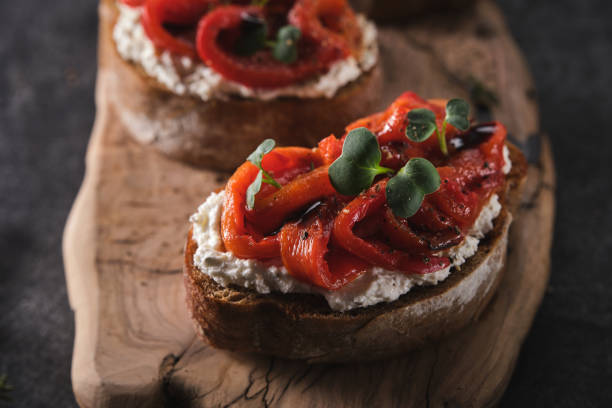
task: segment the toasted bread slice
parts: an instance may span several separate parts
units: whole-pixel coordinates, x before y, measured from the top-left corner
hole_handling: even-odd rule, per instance
[[[131,135],[142,144],[150,145],[170,157],[199,166],[221,170],[233,170],[249,155],[262,140],[273,137],[279,145],[292,145],[315,146],[322,135],[343,134],[345,125],[377,109],[382,89],[381,73],[378,65],[355,81],[344,86],[331,98],[305,98],[289,97],[266,101],[236,97],[204,101],[196,97],[177,95],[149,76],[140,66],[123,60],[116,49],[112,35],[113,26],[119,12],[114,0],[103,0],[102,24],[106,25],[102,31],[104,44],[102,52],[107,53],[108,67],[109,98],[120,119]]]
[[[401,353],[460,329],[478,317],[493,295],[501,279],[505,261],[509,226],[512,218],[510,211],[517,207],[520,196],[521,186],[526,174],[526,162],[517,147],[509,146],[513,166],[506,183],[506,191],[501,198],[503,209],[494,222],[494,229],[480,242],[477,253],[445,280],[434,286],[416,287],[393,302],[342,312],[333,312],[322,296],[307,294],[261,294],[238,286],[222,287],[195,267],[193,261],[197,245],[189,233],[185,253],[184,278],[187,292],[187,304],[199,335],[215,347],[244,352],[252,352],[317,362],[371,360]]]

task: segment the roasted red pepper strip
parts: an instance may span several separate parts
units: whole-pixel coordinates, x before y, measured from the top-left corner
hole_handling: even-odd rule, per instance
[[[302,281],[330,290],[339,289],[366,271],[369,265],[367,262],[336,249],[329,250],[329,243],[334,214],[329,208],[327,204],[323,204],[305,220],[286,224],[280,232],[281,257],[284,265],[292,276]]]
[[[346,128],[347,132],[355,128],[362,127],[366,127],[379,136],[379,143],[384,144],[391,141],[403,141],[407,140],[405,133],[407,122],[407,114],[410,110],[420,108],[426,108],[433,111],[440,124],[445,115],[444,108],[430,103],[413,92],[404,92],[384,111],[358,120],[350,124]]]
[[[326,49],[324,54],[329,56],[330,61],[347,56],[352,52],[355,53],[359,50],[361,42],[361,31],[352,10],[345,0],[297,0],[288,17],[289,22],[299,28],[304,36],[310,37]]]
[[[392,242],[394,247],[413,253],[422,254],[433,251],[439,251],[460,243],[464,236],[453,221],[447,216],[435,209],[428,203],[424,202],[421,208],[428,219],[433,221],[429,224],[437,224],[435,228],[431,228],[427,230],[416,232],[413,226],[416,224],[415,219],[418,213],[409,219],[397,218],[388,207],[384,210],[383,232],[390,242]]]
[[[196,58],[197,54],[193,43],[186,39],[177,37],[171,34],[164,26],[165,23],[169,23],[185,25],[195,24],[200,18],[205,13],[219,1],[217,0],[146,0],[142,16],[142,25],[147,35],[156,47],[178,54]]]
[[[456,152],[451,156],[448,166],[437,168],[441,178],[441,185],[438,191],[428,196],[426,200],[445,214],[449,215],[458,225],[463,230],[469,228],[474,222],[484,204],[503,184],[505,177],[502,170],[504,164],[503,149],[506,137],[506,130],[503,125],[495,122],[483,126],[488,126],[489,135],[483,140],[478,140],[475,145],[470,146],[469,133],[463,134],[464,142],[468,145],[464,149]]]
[[[383,154],[381,165],[396,169],[402,166],[409,159],[413,157],[425,157],[435,163],[446,159],[440,152],[439,144],[435,135],[423,142],[412,142],[406,136],[406,128],[409,122],[407,116],[410,111],[417,108],[426,108],[435,113],[438,127],[441,128],[445,115],[445,106],[428,102],[412,92],[405,92],[388,107],[384,112],[378,113],[356,121],[346,127],[346,132],[359,127],[367,127],[376,135]],[[448,140],[458,133],[452,125],[447,125],[446,138]],[[393,155],[398,155],[394,159]]]
[[[219,4],[221,0],[166,0],[162,2],[161,15],[163,22],[182,25],[192,25],[197,23],[203,15]],[[152,0],[147,0],[145,1],[149,2]]]
[[[286,64],[275,60],[269,50],[262,50],[249,57],[237,56],[231,49],[224,49],[220,41],[221,34],[225,31],[234,31],[239,30],[243,20],[243,15],[248,14],[263,18],[263,12],[260,7],[250,6],[220,6],[208,14],[199,22],[196,43],[199,56],[205,63],[224,77],[233,81],[255,88],[269,88],[289,85],[316,74],[328,66],[329,58],[326,48],[314,43],[309,46],[310,52],[302,47],[299,48],[300,57],[294,64]],[[301,38],[300,43],[308,43],[308,38]]]
[[[330,135],[318,143],[318,151],[322,158],[324,164],[331,164],[341,155],[342,151],[343,143],[343,139],[337,139],[334,135]]]
[[[254,211],[251,215],[250,219],[259,229],[265,233],[270,233],[282,225],[283,221],[300,209],[305,209],[306,206],[324,197],[336,194],[329,180],[328,171],[328,166],[317,168],[310,172],[302,175],[298,177],[270,195],[256,201]]]
[[[277,236],[271,236],[265,237],[265,233],[254,226],[247,223],[250,212],[246,210],[246,190],[256,177],[259,169],[250,162],[246,162],[237,169],[228,182],[225,191],[225,198],[222,219],[222,236],[226,249],[231,250],[238,258],[246,258],[267,259],[279,256],[279,245]],[[319,155],[311,149],[295,147],[277,148],[265,155],[262,161],[262,167],[272,175],[278,183],[291,185],[292,180],[320,163]],[[276,188],[265,183],[257,196],[256,203],[275,192]]]
[[[246,190],[255,178],[259,169],[250,162],[246,162],[238,168],[226,185],[221,225],[222,238],[226,249],[230,251],[239,258],[268,259],[278,257],[280,248],[277,236],[264,237],[247,228],[246,221]]]
[[[380,210],[386,201],[384,192],[386,184],[386,180],[382,180],[374,185],[368,190],[362,193],[353,200],[343,209],[339,213],[334,223],[333,234],[333,242],[344,249],[353,254],[376,265],[391,269],[397,267],[397,261],[396,257],[391,256],[391,249],[383,243],[376,241],[367,241],[357,236],[353,232],[353,227],[370,214]]]
[[[414,232],[412,228],[406,219],[399,219],[394,216],[390,208],[386,208],[384,211],[383,224],[383,230],[385,235],[394,246],[406,251],[411,251],[415,253],[423,253],[429,251],[429,245],[427,241]]]
[[[353,229],[357,223],[373,213],[381,209],[386,204],[385,189],[387,180],[381,180],[365,192],[361,194],[340,211],[334,222],[332,237],[333,242],[355,256],[359,257],[375,265],[394,270],[399,270],[406,273],[421,274],[430,273],[447,267],[450,263],[448,258],[430,256],[427,260],[420,256],[414,256],[402,251],[395,250],[388,245],[377,239],[366,240],[354,234]]]
[[[294,179],[299,175],[311,171],[312,169],[321,165],[321,161],[319,153],[311,149],[299,147],[277,147],[263,157],[262,164],[263,168],[273,176],[277,182],[283,185]]]

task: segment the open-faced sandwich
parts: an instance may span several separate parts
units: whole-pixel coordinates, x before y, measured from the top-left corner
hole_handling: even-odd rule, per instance
[[[367,360],[398,353],[465,326],[482,312],[501,280],[512,208],[518,203],[519,189],[527,170],[521,151],[506,142],[506,130],[501,123],[472,124],[468,119],[469,106],[464,100],[426,101],[412,93],[404,93],[385,111],[351,123],[341,139],[329,135],[313,149],[297,147],[274,147],[273,140],[265,140],[233,174],[222,191],[212,193],[191,218],[192,225],[186,245],[184,274],[188,305],[199,334],[215,347],[317,361]]]
[[[111,97],[120,118],[132,135],[142,142],[153,145],[166,154],[196,164],[221,169],[233,169],[272,131],[280,144],[314,146],[322,134],[341,131],[347,123],[373,110],[379,98],[381,82],[377,68],[378,53],[376,27],[361,15],[356,15],[345,0],[268,0],[248,1],[194,0],[106,0],[115,12],[112,35],[117,55],[113,68]]]

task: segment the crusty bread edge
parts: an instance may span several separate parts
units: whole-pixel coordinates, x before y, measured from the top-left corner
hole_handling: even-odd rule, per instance
[[[118,10],[113,0],[103,0],[102,24],[104,24],[102,43],[108,67],[109,99],[121,121],[134,139],[143,144],[152,146],[160,152],[173,158],[199,166],[219,170],[233,170],[265,138],[274,138],[279,145],[293,145],[314,146],[318,141],[332,133],[339,135],[343,133],[345,125],[376,110],[379,104],[382,92],[382,77],[379,65],[339,90],[333,98],[298,98],[292,97],[265,101],[235,97],[224,100],[217,99],[205,102],[194,96],[183,96],[175,94],[147,75],[141,67],[122,59],[115,47],[112,33]]]
[[[468,260],[460,270],[455,271],[444,281],[434,286],[415,288],[396,301],[342,313],[331,311],[322,296],[301,294],[272,294],[264,295],[239,287],[223,288],[193,265],[193,255],[198,246],[190,235],[186,243],[184,274],[188,306],[198,334],[213,346],[236,351],[251,352],[316,362],[373,360],[404,352],[458,330],[477,318],[489,302],[503,277],[509,227],[512,219],[509,209],[516,208],[526,172],[526,164],[522,155],[515,147],[510,146],[513,169],[509,176],[501,214],[495,219],[494,228],[481,242],[477,254]]]

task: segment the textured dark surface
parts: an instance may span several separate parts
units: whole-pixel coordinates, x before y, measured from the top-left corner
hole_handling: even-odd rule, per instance
[[[0,401],[0,406],[47,407],[75,406],[70,383],[70,363],[74,331],[73,318],[67,300],[61,255],[61,235],[65,220],[82,179],[85,149],[94,117],[93,95],[96,65],[95,54],[97,17],[95,0],[58,0],[51,2],[24,0],[17,2],[0,1],[0,375],[5,372],[14,387],[12,404]],[[558,176],[557,217],[550,286],[525,345],[501,406],[528,406],[581,407],[612,406],[612,307],[610,262],[612,250],[612,184],[609,178],[612,173],[612,139],[606,132],[606,120],[612,110],[612,99],[606,95],[612,88],[612,3],[604,0],[566,0],[553,2],[544,0],[499,0],[512,31],[530,63],[538,87],[543,129],[552,135]]]

